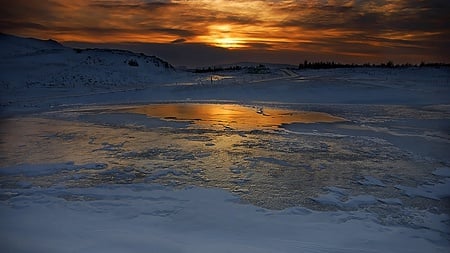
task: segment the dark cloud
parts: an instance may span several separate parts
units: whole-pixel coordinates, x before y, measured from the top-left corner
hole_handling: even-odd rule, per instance
[[[156,28],[148,27],[150,28],[145,28],[141,30],[145,30],[149,32],[153,32],[167,34],[173,35],[181,37],[188,37],[196,35],[196,32],[191,30],[187,30],[170,28],[163,28],[165,27]]]
[[[89,6],[95,8],[114,9],[135,9],[144,7],[141,5],[143,4],[130,4],[124,3],[120,1],[95,1],[91,3],[90,2]]]
[[[3,30],[14,30],[18,28],[27,29],[32,29],[45,30],[49,29],[47,27],[43,25],[38,23],[27,22],[5,21],[0,23],[0,29]]]
[[[1,32],[46,39],[50,38],[62,41],[81,41],[95,43],[108,41],[122,47],[126,45],[137,49],[160,50],[160,54],[168,57],[176,64],[189,65],[184,62],[194,59],[198,62],[222,62],[221,58],[231,60],[257,59],[281,62],[303,57],[329,59],[333,57],[347,61],[364,62],[385,59],[415,61],[430,59],[450,61],[448,50],[450,46],[450,1],[446,0],[350,0],[316,1],[271,1],[243,0],[236,1],[218,0],[80,0],[76,1],[64,0],[16,0],[12,1],[0,0],[0,26]],[[236,47],[233,51],[212,46]],[[139,42],[138,44],[123,44],[124,41]]]
[[[172,44],[178,44],[186,42],[186,39],[181,38],[171,41]]]
[[[213,64],[222,64],[235,60],[230,54],[230,50],[206,45],[198,43],[171,43],[167,44],[153,43],[94,43],[72,42],[66,42],[65,45],[80,48],[110,48],[130,50],[144,53],[148,55],[156,55],[161,58],[168,61],[172,64],[179,66],[199,67],[204,66],[209,66]]]
[[[296,5],[291,13],[298,14],[282,23],[281,25],[294,26],[299,26],[311,29],[329,29],[333,28],[340,29],[357,29],[368,32],[381,29],[400,30],[411,30],[430,31],[448,29],[449,25],[450,1],[443,0],[419,1],[395,1],[396,5],[392,5],[390,1],[378,1],[369,0],[365,1],[356,1],[352,6],[332,5],[321,5],[307,6],[303,4]]]
[[[93,1],[93,2],[89,4],[89,6],[107,9],[120,9],[124,10],[131,9],[145,9],[154,10],[158,8],[165,8],[171,6],[175,6],[179,4],[175,3],[174,3],[170,1],[150,1],[140,2],[130,3],[122,1]]]

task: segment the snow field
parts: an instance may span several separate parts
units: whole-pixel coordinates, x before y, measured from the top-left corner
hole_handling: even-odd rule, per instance
[[[2,251],[11,252],[77,252],[81,251],[110,252],[145,252],[149,250],[160,252],[295,252],[303,251],[310,252],[441,252],[449,246],[440,231],[446,227],[433,227],[449,217],[425,212],[416,218],[427,219],[422,228],[415,228],[399,226],[385,226],[377,223],[373,214],[355,211],[351,212],[318,212],[300,208],[292,208],[280,211],[273,211],[239,203],[238,198],[222,190],[213,189],[191,188],[180,190],[171,190],[166,187],[151,185],[134,184],[132,185],[110,185],[91,188],[75,188],[67,189],[62,187],[39,189],[16,190],[20,195],[1,202],[2,217],[9,217],[1,220]],[[430,225],[433,229],[427,229]]]
[[[445,252],[450,246],[449,212],[450,174],[449,170],[450,72],[448,68],[416,68],[394,69],[371,68],[303,71],[269,65],[269,73],[255,74],[244,71],[197,74],[173,69],[159,58],[115,50],[76,50],[51,42],[0,35],[0,124],[0,251],[5,252],[358,252]],[[123,109],[157,102],[242,105],[252,108],[275,108],[328,113],[348,120],[341,123],[283,124],[277,129],[234,129],[219,121],[217,130],[199,126],[191,122],[127,112]]]

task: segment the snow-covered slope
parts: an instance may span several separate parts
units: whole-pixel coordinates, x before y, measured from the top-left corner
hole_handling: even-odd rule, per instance
[[[53,51],[55,52],[63,50],[65,47],[53,40],[41,40],[33,38],[25,38],[4,34],[0,34],[0,39],[1,47],[0,52],[2,59],[11,57],[24,56],[29,56],[41,54],[46,53]]]
[[[0,85],[5,88],[40,87],[84,87],[97,88],[114,86],[125,87],[123,88],[139,85],[146,85],[166,79],[174,70],[170,64],[154,56],[149,56],[122,50],[88,49],[74,49],[66,47],[53,40],[41,40],[29,38],[23,38],[10,35],[0,34],[0,71]]]

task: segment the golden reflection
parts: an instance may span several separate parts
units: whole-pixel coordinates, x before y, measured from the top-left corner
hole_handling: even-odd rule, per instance
[[[191,121],[197,126],[202,127],[220,129],[227,128],[239,130],[248,130],[268,128],[274,129],[279,127],[283,124],[298,123],[338,122],[345,121],[345,119],[320,112],[314,112],[298,111],[282,109],[257,107],[250,107],[231,104],[178,104],[157,104],[142,106],[125,110],[134,113],[144,114],[150,117],[154,117],[169,120]]]

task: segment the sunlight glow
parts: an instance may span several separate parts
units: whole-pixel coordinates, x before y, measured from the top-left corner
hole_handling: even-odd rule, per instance
[[[219,39],[215,39],[215,45],[217,46],[231,49],[235,48],[239,48],[246,47],[242,45],[242,41],[239,40],[234,38],[217,38]]]
[[[8,1],[5,15],[0,16],[0,23],[4,24],[2,32],[22,36],[56,40],[61,42],[120,43],[148,43],[169,44],[174,42],[198,44],[235,50],[276,51],[283,51],[340,56],[361,56],[364,61],[376,58],[393,50],[398,57],[409,59],[412,54],[421,54],[421,60],[431,57],[443,58],[440,48],[444,45],[446,32],[443,28],[448,15],[438,8],[418,7],[406,0],[396,1],[340,1],[250,0],[229,1],[223,0],[173,0],[169,1],[131,0],[98,1],[86,0],[73,1],[60,0],[58,4],[51,4],[55,1]],[[432,18],[424,24],[420,17]],[[375,19],[380,22],[368,22]],[[433,10],[437,15],[430,15]]]
[[[229,24],[217,24],[208,26],[208,35],[198,37],[199,40],[208,44],[213,45],[219,47],[231,49],[241,48],[248,47],[244,44],[246,44],[245,37],[241,37],[243,36],[233,31],[239,31],[238,28]]]

